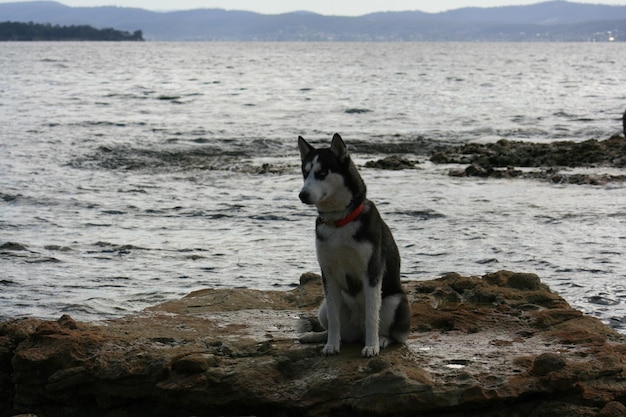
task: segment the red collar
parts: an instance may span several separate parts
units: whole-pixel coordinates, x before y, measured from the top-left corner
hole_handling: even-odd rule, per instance
[[[325,221],[318,217],[318,223],[323,223],[328,225],[332,225],[338,228],[342,227],[348,224],[356,219],[361,213],[364,207],[363,203],[356,207],[356,208],[344,218],[334,221]]]

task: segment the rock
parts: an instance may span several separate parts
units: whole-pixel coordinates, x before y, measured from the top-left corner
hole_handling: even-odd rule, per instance
[[[493,169],[489,167],[490,168],[485,168],[482,166],[478,164],[472,164],[466,168],[465,171],[465,176],[486,177],[490,176],[491,173],[493,173]]]
[[[27,247],[21,244],[14,242],[6,242],[1,245],[0,246],[0,250],[9,251],[28,251]]]
[[[225,415],[342,416],[420,415],[490,417],[527,415],[556,417],[582,415],[623,416],[622,398],[626,398],[626,338],[595,319],[571,308],[565,300],[550,291],[535,274],[500,271],[480,277],[450,273],[438,279],[403,283],[411,304],[412,332],[406,345],[386,347],[377,358],[361,358],[361,345],[343,344],[341,354],[330,358],[320,355],[321,345],[300,345],[295,330],[299,316],[313,315],[322,299],[321,279],[313,273],[302,279],[300,286],[290,291],[258,291],[246,289],[200,290],[176,301],[166,302],[134,315],[97,324],[80,323],[65,315],[57,321],[22,319],[0,323],[0,416],[27,414],[52,417],[69,415],[118,416],[150,415],[155,416]]]
[[[582,174],[566,174],[556,172],[548,178],[551,183],[558,184],[585,185],[605,185],[612,182],[626,182],[626,175],[616,175],[602,174],[598,175]]]
[[[626,166],[626,139],[620,135],[615,135],[603,141],[592,139],[583,142],[559,141],[548,143],[535,143],[502,139],[495,143],[482,144],[474,143],[452,146],[444,150],[440,150],[432,155],[431,161],[437,163],[448,163],[477,164],[484,167],[544,167],[555,166],[570,167],[593,166],[598,165],[620,167]]]
[[[349,114],[362,114],[371,112],[371,110],[363,108],[349,108],[345,110],[344,113]]]
[[[398,156],[389,156],[385,158],[375,161],[370,161],[366,162],[365,167],[370,168],[390,170],[414,169],[416,162],[414,161],[409,161],[408,159]]]
[[[626,407],[622,403],[617,401],[607,403],[600,412],[599,417],[621,417],[626,416]]]
[[[558,172],[556,168],[569,167],[603,167],[626,168],[626,137],[616,134],[608,139],[600,141],[592,139],[583,142],[561,141],[549,143],[534,143],[502,139],[495,143],[484,144],[472,143],[444,147],[432,151],[430,161],[437,164],[461,164],[469,166],[463,170],[453,169],[448,172],[450,176],[505,178],[541,178],[556,183],[603,185],[609,182],[626,181],[626,175],[592,174],[563,174]],[[543,168],[539,171],[519,170],[513,167]]]
[[[531,373],[535,375],[544,376],[552,372],[557,371],[565,367],[566,363],[564,359],[557,354],[553,353],[543,353],[535,358],[533,364],[531,371]]]
[[[389,155],[407,154],[420,155],[429,155],[440,149],[445,149],[449,143],[444,142],[440,139],[430,139],[420,135],[415,136],[408,134],[395,134],[393,135],[384,135],[376,136],[376,140],[360,140],[357,138],[351,138],[350,143],[350,151],[354,153],[365,154],[374,154],[378,155],[382,154]]]
[[[539,277],[535,274],[531,273],[513,273],[508,279],[508,285],[514,288],[522,290],[536,290],[540,289],[540,281]]]
[[[300,285],[300,286],[304,286],[309,283],[312,282],[318,281],[321,277],[319,275],[311,272],[307,272],[307,273],[302,274],[299,281]]]
[[[77,323],[68,315],[64,315],[56,322],[63,327],[70,329],[77,329],[78,327]]]

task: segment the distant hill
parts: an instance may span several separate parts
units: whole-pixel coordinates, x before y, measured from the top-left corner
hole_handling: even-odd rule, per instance
[[[438,13],[426,13],[417,11],[374,13],[356,17],[328,16],[305,12],[267,15],[243,11],[228,11],[220,9],[203,9],[169,12],[155,12],[136,8],[116,7],[69,7],[53,1],[37,1],[0,4],[0,21],[47,23],[55,25],[89,25],[99,28],[113,27],[129,31],[141,30],[146,40],[152,40],[305,41],[607,41],[626,41],[626,6],[575,3],[564,1],[551,1],[525,6],[514,6],[487,8],[464,8]]]
[[[63,26],[47,24],[12,22],[0,22],[0,41],[143,41],[142,32],[139,30],[131,33],[124,31],[119,31],[111,28],[99,29],[86,25],[81,25]]]

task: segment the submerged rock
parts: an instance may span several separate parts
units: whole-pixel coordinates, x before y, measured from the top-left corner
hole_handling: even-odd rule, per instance
[[[6,242],[1,245],[0,246],[0,250],[7,251],[27,251],[28,249],[26,246],[19,243],[13,242]]]
[[[470,166],[462,170],[456,169],[450,171],[448,175],[455,176],[505,178],[541,178],[557,183],[600,185],[616,181],[626,181],[626,175],[592,174],[573,174],[559,173],[559,168],[600,167],[626,168],[626,137],[614,134],[611,138],[601,141],[593,139],[582,142],[560,141],[549,143],[534,143],[502,139],[495,143],[484,144],[472,143],[450,146],[439,149],[431,155],[430,161],[439,164],[461,164]],[[533,170],[522,171],[513,167],[543,168],[539,171]]]
[[[31,413],[43,416],[87,415],[96,416],[205,416],[216,415],[351,416],[404,415],[471,416],[536,416],[611,415],[624,409],[620,401],[625,397],[626,338],[595,319],[573,309],[532,274],[502,271],[481,277],[463,276],[453,273],[435,280],[404,282],[412,310],[412,332],[406,345],[383,348],[380,356],[369,360],[360,356],[361,345],[343,345],[340,355],[324,358],[320,353],[321,346],[298,344],[295,329],[299,315],[313,315],[323,296],[319,279],[310,274],[292,291],[260,291],[241,289],[196,291],[180,300],[164,303],[138,314],[97,324],[78,323],[66,315],[56,322],[32,319],[12,320],[0,324],[0,416]]]
[[[405,158],[396,155],[392,155],[375,161],[370,161],[366,162],[365,167],[370,168],[390,170],[394,170],[413,169],[415,168],[416,161],[411,161]]]
[[[559,141],[548,143],[535,143],[502,139],[495,143],[482,144],[476,143],[469,143],[458,146],[450,146],[433,154],[430,160],[436,163],[448,163],[475,164],[485,167],[565,167],[600,166],[626,167],[626,137],[619,135],[615,135],[610,138],[602,141],[591,139],[583,142]]]

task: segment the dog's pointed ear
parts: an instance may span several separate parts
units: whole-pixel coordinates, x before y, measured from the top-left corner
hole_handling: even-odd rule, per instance
[[[342,160],[348,158],[348,151],[346,146],[339,134],[335,133],[332,139],[331,146],[331,150],[336,156]]]
[[[308,153],[309,153],[315,149],[315,148],[305,141],[305,139],[300,136],[298,138],[298,145],[301,156],[301,158],[303,161]]]

